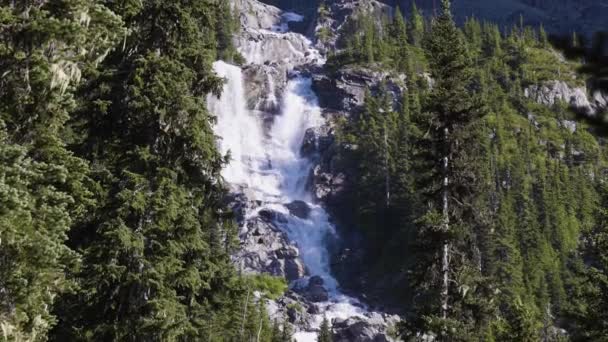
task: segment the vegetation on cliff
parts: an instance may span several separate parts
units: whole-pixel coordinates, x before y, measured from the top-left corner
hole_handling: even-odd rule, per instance
[[[235,341],[265,333],[263,341],[270,341],[272,330],[261,301],[254,301],[252,284],[237,275],[228,257],[235,246],[235,227],[222,202],[225,193],[219,173],[226,159],[218,153],[211,125],[214,119],[205,108],[205,95],[220,92],[222,81],[212,72],[211,63],[218,58],[234,59],[232,40],[234,18],[226,1],[129,1],[63,0],[59,1],[0,1],[0,218],[0,326],[3,338],[8,341],[81,340],[186,340]]]
[[[449,1],[443,1],[443,14],[428,21],[421,21],[415,8],[409,22],[399,13],[381,23],[362,12],[346,25],[338,49],[327,62],[333,71],[347,65],[395,71],[406,75],[403,96],[396,99],[384,88],[368,93],[364,109],[353,122],[342,123],[338,140],[352,146],[341,153],[357,166],[350,206],[358,215],[356,229],[364,234],[367,276],[376,278],[383,296],[399,299],[407,314],[402,336],[412,338],[422,333],[432,333],[443,340],[530,341],[559,338],[559,328],[565,328],[572,340],[585,340],[605,334],[606,318],[596,306],[605,290],[605,258],[597,253],[605,231],[602,202],[606,173],[606,150],[584,122],[577,122],[565,103],[543,106],[525,96],[526,87],[552,80],[562,80],[574,87],[583,83],[575,73],[576,63],[565,61],[550,46],[544,31],[516,25],[505,35],[494,25],[470,19],[461,30],[455,27],[449,11]]]

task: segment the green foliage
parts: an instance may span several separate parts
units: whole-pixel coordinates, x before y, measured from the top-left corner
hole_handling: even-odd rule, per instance
[[[0,229],[0,324],[5,339],[39,341],[46,340],[47,331],[56,323],[51,310],[57,296],[70,288],[74,284],[66,276],[66,271],[78,261],[78,256],[65,245],[69,229],[85,219],[94,203],[91,198],[93,189],[87,162],[73,155],[65,146],[70,133],[66,125],[76,105],[75,90],[80,84],[81,77],[93,72],[97,65],[123,34],[120,19],[106,7],[94,1],[70,1],[64,0],[33,5],[26,1],[0,2],[0,6],[0,136]]]
[[[217,24],[215,28],[217,44],[217,51],[218,59],[239,64],[243,64],[245,61],[242,55],[235,49],[233,42],[233,37],[234,33],[238,32],[240,28],[240,22],[237,13],[232,12],[229,1],[220,1],[216,4],[218,10],[214,11],[216,17],[215,21]]]
[[[234,241],[234,225],[222,206],[224,191],[219,174],[225,158],[218,153],[204,101],[205,94],[219,91],[222,81],[213,74],[210,63],[218,57],[236,61],[231,35],[238,26],[227,2],[212,0],[187,2],[61,0],[40,2],[6,1],[0,3],[0,200],[0,324],[5,340],[101,340],[184,339],[235,340],[239,333],[231,324],[241,312],[240,304],[247,293],[244,282],[235,275],[229,257]],[[260,320],[264,321],[265,309],[258,308]]]
[[[338,44],[340,49],[329,56],[327,64],[330,69],[336,69],[346,65],[364,65],[371,67],[388,69],[404,72],[419,71],[425,66],[425,57],[419,45],[409,45],[410,33],[417,35],[417,39],[422,39],[421,30],[422,21],[418,21],[415,27],[408,28],[408,24],[398,8],[392,18],[380,18],[369,13],[360,12],[349,18],[340,31]],[[422,17],[414,17],[413,19],[422,20]]]
[[[566,128],[567,121],[575,122],[565,103],[549,107],[537,104],[524,97],[524,88],[551,80],[562,80],[574,86],[581,81],[575,77],[576,64],[565,62],[547,45],[545,33],[520,26],[504,36],[496,25],[469,20],[460,32],[451,22],[449,12],[432,20],[431,31],[421,34],[420,49],[412,43],[414,17],[407,27],[410,45],[395,54],[408,56],[407,89],[401,99],[391,98],[381,89],[367,96],[365,107],[354,123],[340,125],[338,141],[346,147],[341,153],[348,165],[358,165],[353,180],[356,190],[349,211],[359,213],[354,226],[365,235],[365,276],[399,284],[399,290],[382,290],[387,298],[396,299],[411,313],[400,330],[404,337],[413,337],[425,331],[453,340],[530,341],[564,337],[549,336],[553,326],[564,327],[575,340],[601,340],[606,320],[598,303],[603,303],[605,269],[596,248],[601,245],[601,223],[607,221],[597,213],[603,206],[598,203],[598,182],[605,182],[605,146],[579,121],[574,132]],[[442,241],[448,241],[450,293],[447,319],[441,313]],[[443,169],[439,160],[449,154],[449,232],[445,230],[441,199]],[[347,64],[368,64],[359,49],[347,54],[337,54],[331,68]],[[374,55],[374,68],[381,70],[399,70],[390,62],[399,58],[387,56],[380,58]],[[434,83],[430,91],[418,79],[421,72],[429,72]],[[389,27],[393,38],[400,21],[397,14]],[[390,203],[386,201],[387,183],[390,187]],[[425,53],[424,58],[412,57],[419,52]],[[442,131],[446,126],[449,133],[447,140]],[[398,47],[389,40],[388,47]]]
[[[320,327],[320,332],[319,330],[317,341],[320,342],[333,342],[333,337],[329,320],[325,317],[324,318]]]
[[[287,289],[288,285],[284,277],[277,277],[263,274],[246,277],[246,282],[254,289],[261,292],[270,299],[274,300],[283,295]]]

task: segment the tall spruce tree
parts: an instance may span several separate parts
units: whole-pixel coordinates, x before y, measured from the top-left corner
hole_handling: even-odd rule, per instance
[[[417,163],[420,170],[419,186],[423,191],[423,200],[428,208],[419,221],[420,260],[417,279],[415,280],[418,299],[415,308],[415,315],[422,318],[410,326],[409,334],[432,331],[442,339],[455,338],[468,339],[473,328],[466,326],[469,313],[469,299],[477,278],[473,260],[468,252],[474,229],[471,211],[475,176],[467,162],[472,144],[471,127],[481,116],[480,100],[473,89],[473,70],[464,37],[456,27],[451,14],[449,1],[443,0],[442,5],[442,14],[433,21],[430,34],[425,46],[434,83],[418,123],[422,132],[426,132],[418,143],[420,150]]]
[[[333,338],[329,321],[325,316],[320,327],[320,330],[318,334],[317,342],[333,342]]]
[[[422,15],[415,2],[412,2],[411,17],[409,22],[410,26],[408,31],[411,44],[415,46],[421,46],[424,34],[425,26],[424,18]]]
[[[69,228],[86,219],[87,211],[93,206],[92,191],[87,162],[73,155],[65,145],[72,139],[67,123],[76,105],[74,93],[83,77],[88,77],[122,34],[120,19],[107,8],[95,1],[81,0],[61,0],[57,1],[0,1],[0,129],[0,324],[5,340],[46,341],[48,329],[57,322],[51,310],[57,296],[72,285],[64,273],[78,261],[77,255],[66,247],[65,242]]]
[[[407,25],[399,7],[397,7],[390,28],[390,39],[392,39],[392,45],[394,46],[392,59],[396,69],[402,71],[406,71],[409,65],[409,61]]]

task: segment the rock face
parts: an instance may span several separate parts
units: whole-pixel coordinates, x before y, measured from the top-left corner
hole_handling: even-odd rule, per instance
[[[310,208],[305,202],[301,201],[295,201],[286,205],[287,209],[289,210],[291,214],[302,219],[305,219],[309,217],[311,210]]]
[[[275,115],[279,113],[280,109],[280,103],[279,98],[284,90],[287,83],[287,71],[285,66],[274,63],[261,65],[254,64],[248,65],[243,68],[243,74],[245,78],[245,89],[248,102],[248,109],[260,111]]]
[[[314,276],[309,279],[308,285],[302,289],[296,289],[296,291],[299,291],[301,295],[309,301],[314,303],[319,302],[324,302],[329,299],[329,295],[327,290],[324,285],[324,280],[318,276]]]
[[[254,29],[271,29],[279,24],[281,20],[282,11],[276,7],[265,4],[263,2],[248,0],[231,0],[234,7],[238,12],[240,21],[243,27]]]
[[[560,81],[550,81],[540,85],[534,85],[525,89],[525,96],[541,104],[550,106],[559,102],[563,102],[587,115],[594,115],[599,111],[606,107],[608,102],[608,96],[597,91],[592,97],[589,97],[586,87],[571,87],[566,82]]]
[[[275,226],[274,220],[280,219],[280,213],[276,213],[265,211],[260,213],[260,217],[248,220],[247,225],[240,232],[239,237],[241,244],[239,250],[233,257],[237,266],[242,272],[250,274],[263,273],[284,277],[289,281],[293,281],[302,277],[306,274],[306,269],[303,262],[299,257],[299,252],[296,246],[292,245],[285,233]]]
[[[372,94],[378,91],[381,84],[384,84],[389,95],[394,100],[393,105],[397,108],[399,100],[405,90],[405,76],[361,67],[347,66],[331,73],[318,72],[313,74],[313,88],[318,95],[320,104],[324,109],[324,114],[329,118],[348,117],[360,113],[364,104],[366,91],[371,90]],[[334,213],[341,211],[344,197],[350,189],[350,172],[355,169],[355,165],[347,165],[340,160],[338,152],[342,149],[356,149],[356,146],[339,146],[335,143],[333,127],[328,126],[314,129],[305,135],[302,154],[310,154],[317,152],[320,156],[318,163],[313,170],[310,185],[315,198],[329,206]],[[346,5],[346,1],[341,4]]]
[[[334,342],[390,342],[395,341],[390,335],[389,337],[388,327],[395,324],[399,319],[395,316],[391,316],[383,317],[378,314],[373,314],[364,319],[359,317],[354,317],[344,320],[335,319],[332,326],[334,331]]]
[[[329,125],[325,126],[309,128],[305,133],[302,144],[301,151],[302,156],[309,157],[313,156],[315,154],[325,153],[334,141],[333,136],[333,131]]]
[[[332,74],[322,74],[314,75],[313,80],[314,89],[319,97],[321,106],[327,109],[342,111],[346,114],[360,110],[364,103],[365,92],[368,88],[373,92],[377,91],[381,83],[384,83],[389,93],[393,99],[399,99],[405,88],[405,75],[397,75],[384,71],[375,71],[365,68],[347,66],[339,70]]]

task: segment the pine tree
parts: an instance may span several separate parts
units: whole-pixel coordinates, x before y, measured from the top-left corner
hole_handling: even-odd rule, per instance
[[[409,61],[407,25],[399,8],[397,6],[395,13],[390,29],[390,36],[392,45],[394,46],[393,57],[396,69],[402,71],[406,71],[409,64]]]
[[[184,1],[171,2],[131,1],[110,4],[114,10],[123,14],[129,34],[118,49],[113,50],[103,62],[104,73],[86,85],[83,107],[77,116],[79,124],[76,128],[86,139],[75,146],[81,157],[95,161],[94,179],[99,185],[98,204],[88,223],[77,228],[71,241],[83,254],[83,264],[77,277],[81,290],[73,296],[65,297],[60,310],[63,320],[56,332],[56,339],[69,340],[87,338],[106,340],[198,340],[221,332],[227,339],[239,337],[231,322],[238,317],[246,290],[236,276],[230,260],[234,228],[224,213],[223,200],[225,193],[219,174],[225,159],[217,150],[215,137],[211,128],[212,118],[205,108],[205,94],[219,91],[222,81],[213,75],[211,64],[217,53],[216,29],[217,1],[205,0],[196,2]]]
[[[417,285],[429,297],[421,297],[416,315],[428,317],[429,326],[415,328],[416,323],[409,329],[441,329],[433,331],[443,337],[452,328],[467,333],[453,324],[466,324],[466,320],[455,321],[462,313],[463,302],[467,300],[458,293],[464,288],[474,288],[476,276],[470,260],[461,260],[453,255],[465,255],[474,225],[467,220],[469,207],[462,203],[470,203],[470,192],[475,189],[467,161],[472,137],[467,137],[468,132],[481,113],[479,100],[471,90],[473,75],[471,63],[464,39],[452,20],[449,1],[443,0],[443,14],[432,23],[430,38],[424,43],[430,65],[431,77],[435,80],[424,113],[419,120],[420,130],[428,132],[420,142],[422,151],[419,168],[428,170],[419,178],[429,208],[419,221],[426,228],[420,229],[419,240],[425,247],[420,247],[421,253]]]
[[[377,35],[376,31],[376,27],[374,22],[370,16],[364,16],[363,19],[363,54],[366,58],[366,62],[371,64],[375,62],[376,60],[377,51],[375,49]]]
[[[580,311],[572,318],[576,325],[574,340],[581,341],[607,341],[608,330],[608,255],[605,254],[608,247],[608,185],[604,183],[598,186],[601,197],[597,212],[597,226],[589,232],[587,238],[589,240],[585,249],[586,258],[591,264],[589,268],[584,271],[584,286],[580,294],[583,308],[581,313]]]
[[[332,342],[333,340],[331,329],[329,321],[325,316],[320,327],[320,331],[319,332],[317,341],[320,342]]]
[[[421,46],[425,28],[424,22],[424,18],[417,7],[415,2],[412,2],[411,17],[410,23],[410,27],[408,31],[410,35],[410,41],[412,45],[417,46]]]
[[[48,330],[56,323],[56,318],[51,311],[57,297],[73,285],[67,274],[78,262],[78,256],[65,245],[70,228],[87,219],[87,211],[95,205],[92,196],[93,188],[87,162],[73,155],[66,146],[76,137],[71,134],[67,124],[76,106],[75,93],[83,77],[89,77],[123,32],[119,18],[100,3],[93,1],[60,0],[51,2],[5,1],[0,3],[0,152],[0,320],[5,340],[46,341]]]

